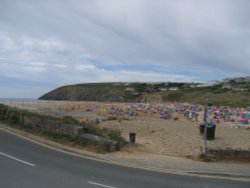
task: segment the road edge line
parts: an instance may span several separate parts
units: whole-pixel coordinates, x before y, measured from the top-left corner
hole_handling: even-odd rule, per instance
[[[33,135],[22,130],[10,127],[1,123],[0,124],[0,130],[2,130],[16,136],[29,141],[38,145],[60,152],[70,155],[82,158],[110,164],[139,169],[143,170],[156,172],[170,174],[174,174],[178,175],[196,177],[200,177],[214,179],[225,179],[229,180],[238,181],[250,182],[250,176],[244,175],[230,174],[226,174],[214,172],[207,173],[196,171],[185,171],[170,169],[162,169],[158,168],[150,167],[134,164],[130,164],[114,161],[109,159],[103,158],[99,156],[95,156],[90,154],[79,153],[68,147],[66,148],[60,147],[52,144],[41,142],[40,142],[33,137],[36,137],[43,138],[36,135]],[[24,134],[19,134],[20,132]],[[49,142],[55,142],[53,141],[49,140],[51,141]]]

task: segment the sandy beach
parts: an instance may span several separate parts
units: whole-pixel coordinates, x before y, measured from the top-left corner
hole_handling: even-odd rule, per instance
[[[171,118],[167,120],[159,118],[158,113],[146,113],[144,112],[138,115],[124,118],[126,120],[106,120],[110,115],[108,109],[119,106],[124,106],[124,104],[117,104],[93,102],[54,102],[41,101],[37,102],[31,102],[9,103],[8,105],[35,111],[46,111],[53,110],[65,112],[80,113],[87,116],[93,114],[100,118],[101,120],[98,126],[111,128],[120,130],[124,138],[128,141],[130,132],[136,132],[136,145],[128,150],[130,151],[137,150],[145,152],[171,156],[186,157],[197,157],[201,152],[204,146],[204,141],[202,137],[199,133],[199,126],[202,120],[202,114],[200,114],[197,122],[189,120],[185,117],[180,115],[178,120],[174,120]],[[239,123],[221,122],[216,125],[215,139],[208,142],[208,148],[225,149],[229,149],[250,150],[250,129],[249,125],[244,125]],[[82,120],[85,118],[79,118]],[[88,121],[92,121],[90,118]]]

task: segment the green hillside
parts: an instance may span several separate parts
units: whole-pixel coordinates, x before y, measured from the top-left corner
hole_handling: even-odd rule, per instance
[[[40,97],[41,100],[60,100],[83,101],[117,102],[186,102],[191,103],[204,104],[208,101],[217,105],[225,105],[243,107],[250,106],[250,81],[249,77],[242,78],[226,79],[221,82],[208,86],[202,86],[202,84],[196,83],[125,83],[101,83],[81,84],[65,86],[56,89]]]

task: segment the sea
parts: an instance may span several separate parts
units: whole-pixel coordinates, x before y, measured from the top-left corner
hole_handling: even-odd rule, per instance
[[[0,98],[0,103],[4,104],[19,103],[39,103],[44,101],[32,98]]]

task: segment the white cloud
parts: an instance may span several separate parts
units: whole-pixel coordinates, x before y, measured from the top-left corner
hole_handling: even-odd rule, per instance
[[[99,71],[96,77],[105,82],[112,82],[115,80],[117,80],[125,82],[155,82],[162,81],[169,82],[167,81],[177,82],[175,81],[184,82],[196,82],[200,81],[200,80],[194,77],[190,77],[181,75],[159,74],[161,73],[152,72],[148,72],[130,71],[112,71],[114,72],[109,71],[105,71],[101,70],[103,71]]]
[[[93,71],[94,69],[94,71],[98,69],[93,65],[87,64],[79,64],[75,66],[76,70],[81,71]]]
[[[96,67],[88,65],[80,65],[82,66],[78,66],[78,72],[73,72],[67,73],[62,77],[64,80],[63,84],[68,84],[81,83],[92,82],[90,83],[97,82],[155,82],[162,81],[169,82],[167,81],[177,82],[175,81],[184,82],[195,82],[206,81],[195,77],[179,75],[175,75],[159,73],[151,71],[147,72],[139,71],[110,71],[102,69],[100,69]],[[60,76],[56,78],[60,79]]]
[[[38,41],[38,44],[41,49],[49,51],[52,50],[63,50],[64,48],[64,44],[61,42],[57,40],[52,39],[48,39],[46,40],[42,40]]]
[[[10,38],[4,35],[1,35],[0,33],[0,51],[11,50],[13,50],[15,48],[15,44],[13,40]]]
[[[20,39],[21,44],[19,45],[25,48],[32,49],[40,50],[45,51],[60,51],[64,50],[65,46],[61,41],[55,39],[49,38],[44,39],[42,38],[33,38],[25,36],[22,36]]]
[[[20,40],[23,46],[24,47],[33,48],[35,44],[35,41],[31,38],[26,36],[22,36],[21,38],[20,36]]]
[[[93,0],[76,1],[72,0],[59,2],[55,0],[34,2],[27,0],[21,1],[0,1],[0,64],[1,68],[0,75],[6,75],[14,77],[32,79],[47,83],[48,81],[59,84],[87,82],[118,81],[177,81],[208,80],[221,79],[226,76],[234,76],[249,75],[250,67],[249,59],[250,55],[250,24],[249,20],[250,14],[250,1],[238,0],[203,1],[191,0],[182,1],[148,0],[139,1],[129,0],[109,0],[105,1]]]
[[[25,67],[25,68],[28,74],[29,72],[29,75],[33,75],[36,76],[33,74],[37,74],[39,72],[43,72],[47,70],[47,68],[46,67],[32,66],[29,66]]]
[[[47,65],[43,62],[32,62],[28,64],[35,67],[45,67]]]
[[[57,68],[63,68],[63,69],[67,68],[67,65],[61,64],[54,64],[53,66]]]
[[[4,51],[1,58],[1,69],[5,71],[4,75],[13,75],[13,77],[27,78],[36,76],[33,73],[35,72],[41,74],[50,69],[54,67],[61,68],[65,68],[68,66],[62,63],[58,63],[62,58],[57,58],[57,53],[67,52],[66,49],[66,45],[62,42],[58,40],[49,38],[45,39],[23,36],[16,36],[14,37],[6,33],[1,36],[2,41],[4,41],[3,45]]]

